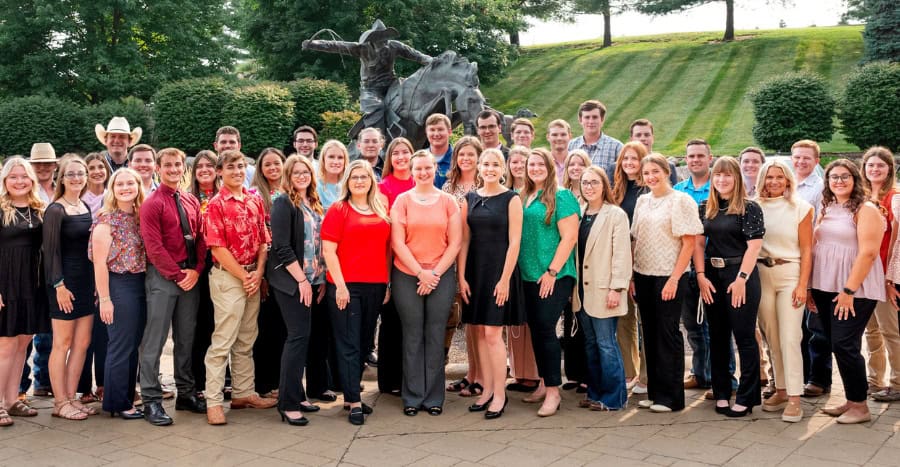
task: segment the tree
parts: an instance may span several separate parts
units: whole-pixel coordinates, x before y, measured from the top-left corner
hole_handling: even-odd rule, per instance
[[[579,13],[596,14],[602,14],[604,18],[604,26],[603,47],[608,47],[612,45],[611,34],[611,17],[613,13],[617,14],[627,9],[627,5],[624,1],[608,0],[575,0],[575,11]]]
[[[514,0],[513,8],[523,16],[544,20],[571,21],[575,12],[572,7],[572,3],[578,0]],[[521,27],[508,31],[510,44],[516,47],[520,47],[519,33],[526,24],[521,22]]]
[[[900,150],[900,115],[896,110],[900,105],[900,63],[876,62],[862,67],[847,78],[846,86],[839,102],[839,117],[842,123],[843,133],[847,136],[847,140],[863,149],[875,145],[885,146],[895,151]]]
[[[834,131],[833,119],[835,112],[835,100],[831,93],[825,80],[818,75],[807,72],[782,74],[766,80],[750,93],[750,97],[756,122],[751,130],[755,141],[761,146],[779,151],[787,151],[795,141],[802,139],[810,139],[821,142],[831,141]]]
[[[863,34],[865,49],[864,61],[888,60],[894,62],[900,61],[900,4],[895,0],[856,0],[862,4],[857,14],[864,15],[866,24]]]
[[[0,0],[0,11],[4,12],[0,25],[0,92],[11,95],[47,94],[90,103],[130,96],[148,99],[162,83],[177,79],[221,74],[231,69],[235,53],[223,28],[229,18],[229,3],[215,0],[194,0],[187,2],[172,0],[97,0],[90,2],[71,0]]]
[[[520,29],[524,23],[510,0],[422,0],[415,2],[400,0],[307,0],[300,2],[289,0],[240,0],[239,7],[241,40],[257,59],[261,77],[286,81],[308,77],[342,82],[357,90],[359,83],[359,63],[355,59],[317,52],[301,52],[300,43],[327,27],[330,31],[319,34],[317,38],[356,41],[361,32],[370,28],[375,19],[382,19],[387,26],[396,28],[400,33],[399,39],[425,53],[435,55],[448,49],[456,51],[470,60],[478,62],[481,79],[486,82],[498,79],[504,68],[516,55],[516,50],[504,38],[508,31]],[[401,76],[410,73],[418,65],[397,61],[397,71]],[[289,21],[273,21],[272,18],[289,18]]]
[[[637,10],[645,14],[662,15],[683,11],[704,4],[718,2],[724,2],[726,5],[726,26],[723,41],[734,41],[734,0],[638,0],[635,6]]]

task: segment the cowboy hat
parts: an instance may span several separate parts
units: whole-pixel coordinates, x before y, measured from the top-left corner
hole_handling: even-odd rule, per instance
[[[138,143],[142,135],[142,130],[139,126],[131,130],[128,121],[123,117],[113,117],[109,122],[105,129],[100,123],[95,126],[95,133],[98,139],[102,144],[106,145],[106,137],[108,133],[117,133],[130,135],[130,139],[128,147],[131,147]]]
[[[49,143],[34,143],[31,150],[29,161],[33,163],[47,163],[58,162],[53,146]]]
[[[378,18],[373,24],[372,28],[362,33],[358,41],[361,44],[367,42],[375,42],[388,39],[399,36],[399,32],[393,27],[386,27],[382,21]]]

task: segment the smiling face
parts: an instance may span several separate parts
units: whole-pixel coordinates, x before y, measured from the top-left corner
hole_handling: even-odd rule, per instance
[[[527,176],[535,185],[538,189],[542,189],[544,187],[544,183],[547,181],[549,172],[544,158],[536,154],[532,154],[528,157],[527,164]]]
[[[589,203],[603,199],[604,187],[602,178],[592,171],[585,171],[582,175],[579,184],[582,198]]]
[[[802,181],[812,173],[819,160],[814,149],[807,147],[797,147],[792,150],[791,160],[798,180]]]
[[[339,176],[342,174],[345,169],[344,153],[337,147],[332,147],[322,156],[325,172],[328,174]]]
[[[126,172],[121,172],[114,180],[112,186],[113,193],[117,201],[121,203],[130,203],[134,201],[138,195],[139,190],[141,189],[138,180]]]
[[[52,183],[55,171],[57,167],[57,162],[33,162],[32,166],[39,183],[41,184]]]
[[[34,186],[34,182],[28,175],[24,166],[20,164],[12,168],[4,180],[4,187],[11,200],[21,200],[26,199],[32,191]]]
[[[711,158],[710,152],[706,146],[701,144],[687,145],[685,158],[687,167],[692,176],[700,178],[704,177],[708,174],[710,166]]]
[[[881,186],[888,180],[890,172],[890,168],[888,164],[878,157],[873,156],[867,159],[864,164],[864,169],[866,177],[873,185]]]
[[[636,151],[629,149],[623,154],[622,163],[622,168],[624,172],[629,179],[634,179],[638,177],[640,173],[640,160]]]
[[[731,198],[735,187],[735,182],[734,175],[728,171],[722,171],[720,172],[713,173],[712,180],[713,185],[721,197],[727,199]]]
[[[65,188],[66,193],[80,194],[82,189],[87,185],[87,170],[84,164],[77,160],[72,160],[65,165],[62,169],[62,182]]]
[[[515,126],[512,133],[513,144],[519,145],[530,148],[532,143],[534,139],[534,131],[526,125],[520,124]]]
[[[276,187],[280,185],[283,173],[283,162],[280,156],[274,152],[270,152],[264,156],[260,162],[261,168],[263,175],[272,187]]]
[[[773,198],[783,196],[787,188],[788,182],[783,170],[779,167],[770,167],[765,174],[764,183],[764,187],[768,196]]]
[[[414,158],[411,163],[413,177],[417,186],[424,186],[433,185],[435,170],[435,165],[432,157],[428,156],[420,156]]]
[[[480,163],[478,165],[478,172],[485,184],[492,184],[499,183],[505,171],[505,165],[503,159],[502,154],[498,155],[492,151],[492,152],[482,155]]]
[[[290,175],[291,184],[295,191],[299,193],[306,193],[308,187],[310,186],[312,178],[312,169],[302,162],[298,162],[293,165]]]
[[[382,150],[384,142],[379,133],[371,130],[362,132],[357,142],[357,147],[360,152],[361,157],[373,163],[378,159],[381,150]]]
[[[351,195],[358,196],[366,196],[371,188],[373,182],[367,171],[363,168],[357,167],[350,172],[348,179],[348,188]]]
[[[583,173],[586,166],[584,160],[580,157],[571,157],[568,162],[566,169],[569,179],[573,181],[577,181],[581,179]]]
[[[317,148],[317,144],[314,134],[307,132],[298,132],[293,142],[293,146],[297,154],[307,157],[311,159],[314,158],[315,149]]]
[[[170,188],[177,189],[184,175],[185,171],[184,161],[180,155],[176,154],[164,154],[160,159],[159,173],[161,182]]]
[[[847,199],[851,196],[854,186],[854,180],[852,174],[847,168],[840,166],[836,166],[829,172],[827,182],[832,193],[839,199]]]
[[[242,189],[246,173],[246,164],[243,157],[239,159],[225,163],[222,166],[217,172],[221,178],[224,186],[233,192],[238,192]]]
[[[648,161],[642,164],[641,173],[644,185],[651,189],[652,191],[657,192],[664,189],[668,186],[668,173],[659,165],[650,161]]]
[[[426,136],[431,148],[446,148],[449,140],[450,129],[442,122],[426,126]]]
[[[492,116],[484,119],[477,119],[477,132],[478,136],[485,148],[491,148],[500,146],[499,135],[500,128],[496,117]]]
[[[758,153],[750,151],[744,153],[740,158],[741,175],[748,180],[755,183],[759,174],[759,170],[763,163],[762,156]]]
[[[515,153],[510,155],[508,162],[510,174],[513,178],[518,179],[524,178],[526,174],[527,156],[519,153]]]
[[[397,144],[393,149],[390,156],[391,158],[392,170],[395,172],[408,172],[410,169],[410,159],[412,155],[412,152],[406,144]]]
[[[130,141],[130,135],[123,133],[107,133],[105,138],[106,146],[108,152],[112,158],[117,160],[124,159],[127,153],[128,145]]]
[[[156,166],[154,158],[154,154],[150,151],[138,151],[133,153],[128,167],[131,168],[137,172],[141,177],[144,183],[147,183],[151,180],[156,169]]]
[[[217,138],[214,144],[214,148],[216,149],[216,152],[220,154],[227,150],[240,150],[241,144],[238,135],[225,133],[221,133]]]
[[[215,182],[216,172],[214,164],[209,160],[204,158],[196,159],[193,170],[195,178],[201,187],[205,189],[213,189]]]
[[[106,166],[101,160],[95,159],[88,163],[87,171],[89,182],[94,185],[105,185],[109,175],[107,172]]]
[[[457,166],[461,172],[466,173],[472,172],[476,169],[477,161],[479,155],[475,147],[471,145],[466,145],[458,150],[457,157]]]

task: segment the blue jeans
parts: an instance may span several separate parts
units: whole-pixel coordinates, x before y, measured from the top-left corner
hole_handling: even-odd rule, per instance
[[[830,389],[832,382],[832,356],[831,341],[827,335],[821,318],[818,313],[810,312],[808,309],[804,311],[805,317],[803,330],[804,334],[804,341],[807,342],[806,365],[807,371],[805,375],[806,383],[810,383],[826,389]]]
[[[26,393],[30,387],[32,382],[31,375],[33,374],[35,384],[34,385],[35,389],[51,389],[48,366],[49,364],[49,356],[52,349],[52,333],[44,333],[34,335],[33,340],[33,345],[29,343],[26,356],[26,360],[23,369],[19,392]],[[32,369],[28,362],[28,356],[33,356],[32,361],[34,366],[32,374]]]
[[[602,403],[611,409],[620,409],[624,407],[627,397],[627,391],[625,381],[624,364],[616,336],[618,317],[596,318],[590,316],[582,309],[577,316],[583,332],[587,365],[587,373],[588,399]]]

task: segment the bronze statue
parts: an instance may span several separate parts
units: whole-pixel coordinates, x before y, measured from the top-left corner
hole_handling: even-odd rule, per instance
[[[375,127],[381,129],[388,144],[394,137],[405,136],[418,148],[422,147],[426,140],[424,133],[424,121],[432,113],[443,113],[449,116],[454,126],[463,123],[467,134],[475,134],[475,117],[486,105],[478,87],[477,65],[451,51],[445,52],[433,58],[401,42],[390,39],[399,35],[396,29],[385,26],[381,20],[376,20],[371,29],[363,33],[357,42],[330,40],[304,40],[301,47],[305,50],[313,50],[352,56],[360,58],[360,107],[365,116],[350,130],[351,148],[359,131],[366,127]],[[405,79],[398,78],[394,71],[394,64],[398,56],[419,63],[424,66]]]

